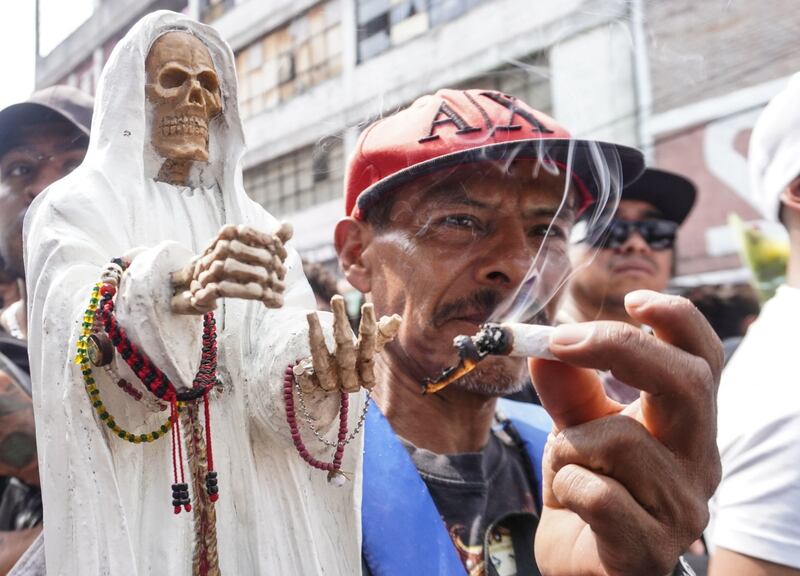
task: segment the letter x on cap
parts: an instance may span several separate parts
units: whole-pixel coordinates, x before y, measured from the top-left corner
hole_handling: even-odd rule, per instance
[[[421,176],[462,165],[484,162],[508,162],[516,158],[539,158],[568,171],[578,189],[584,196],[583,209],[593,202],[597,192],[595,183],[599,179],[596,160],[604,161],[609,165],[619,164],[623,185],[632,182],[645,170],[642,153],[633,148],[602,142],[573,139],[568,131],[551,118],[515,98],[496,91],[441,89],[436,94],[420,97],[408,108],[375,122],[363,131],[348,164],[345,185],[345,208],[348,215],[363,221],[368,211],[386,194]]]

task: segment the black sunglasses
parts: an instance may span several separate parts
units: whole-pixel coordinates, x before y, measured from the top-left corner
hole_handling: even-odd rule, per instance
[[[626,243],[630,235],[634,231],[640,235],[652,250],[666,250],[674,247],[678,223],[667,220],[653,219],[638,221],[627,221],[614,219],[610,223],[605,233],[601,235],[592,245],[601,248],[613,249],[618,248]]]

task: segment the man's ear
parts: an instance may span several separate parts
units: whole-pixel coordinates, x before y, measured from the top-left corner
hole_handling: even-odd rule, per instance
[[[792,181],[785,189],[781,197],[783,204],[788,206],[795,211],[800,212],[800,176]]]
[[[365,294],[371,292],[371,270],[367,261],[364,257],[364,252],[372,239],[373,233],[371,226],[347,216],[339,221],[335,229],[334,240],[340,266],[348,282],[355,288]]]

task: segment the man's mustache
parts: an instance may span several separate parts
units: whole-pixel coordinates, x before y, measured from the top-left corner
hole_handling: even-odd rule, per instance
[[[433,325],[438,328],[451,319],[475,316],[481,317],[483,321],[488,320],[501,303],[506,299],[500,292],[490,289],[481,289],[465,297],[444,303],[438,307],[433,316]],[[544,309],[523,315],[518,322],[538,324],[549,324],[549,317]],[[538,308],[532,301],[530,308],[534,310]]]
[[[455,318],[478,315],[488,318],[502,301],[502,297],[497,291],[490,289],[481,289],[465,297],[441,304],[434,313],[433,320],[433,326],[439,327],[448,321]]]

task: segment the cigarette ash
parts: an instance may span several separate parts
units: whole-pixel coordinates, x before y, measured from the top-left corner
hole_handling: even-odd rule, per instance
[[[473,336],[460,335],[455,338],[453,343],[459,354],[459,360],[454,366],[444,369],[438,377],[426,380],[422,387],[423,394],[430,394],[435,393],[469,373],[476,368],[479,362],[489,355],[507,355],[511,349],[511,340],[507,330],[499,324],[493,323],[486,323],[481,326],[479,331]]]

